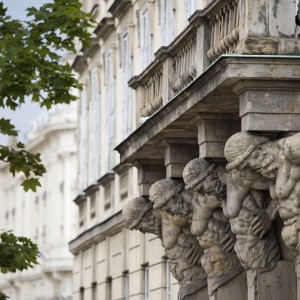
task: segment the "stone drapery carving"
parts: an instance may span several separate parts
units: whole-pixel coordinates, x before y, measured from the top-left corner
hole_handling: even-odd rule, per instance
[[[146,197],[138,197],[129,201],[123,208],[123,217],[130,231],[134,229],[139,230],[143,233],[152,233],[156,235],[162,240],[162,244],[165,249],[166,256],[171,260],[171,271],[174,277],[178,280],[180,288],[179,291],[179,300],[187,300],[194,295],[207,284],[205,271],[203,269],[200,262],[200,258],[203,252],[197,241],[191,233],[186,219],[178,215],[171,215],[159,209],[153,209],[153,203],[149,201]]]
[[[237,256],[234,251],[235,237],[230,228],[230,224],[228,218],[223,214],[222,206],[226,199],[226,185],[219,179],[226,180],[226,175],[223,167],[212,164],[201,158],[197,158],[189,162],[184,168],[183,175],[186,189],[193,191],[192,205],[193,209],[192,214],[191,229],[192,233],[196,236],[200,244],[204,250],[204,254],[201,261],[208,275],[209,291],[211,295],[215,289],[229,281],[241,273],[243,269],[240,264]]]

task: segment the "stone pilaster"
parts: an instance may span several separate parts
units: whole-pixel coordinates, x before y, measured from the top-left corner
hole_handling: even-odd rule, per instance
[[[300,131],[300,91],[299,84],[295,82],[283,82],[277,81],[272,83],[263,81],[245,81],[237,84],[234,89],[239,96],[240,102],[240,114],[242,131],[278,132],[296,131]],[[274,72],[281,72],[280,68],[274,67]]]
[[[199,153],[199,157],[202,158],[218,160],[224,160],[224,149],[225,143],[229,137],[240,130],[240,121],[236,119],[236,116],[232,114],[216,114],[198,113],[192,120],[198,127],[198,135]]]
[[[165,156],[166,178],[182,178],[183,170],[185,166],[190,160],[199,156],[197,140],[193,139],[180,139],[166,139],[165,141],[167,145],[165,152]]]
[[[145,159],[141,160],[139,160],[135,161],[134,165],[138,168],[138,175],[139,195],[142,196],[146,196],[149,194],[149,190],[152,184],[157,181],[166,177],[166,173],[165,169],[164,162],[163,160]]]

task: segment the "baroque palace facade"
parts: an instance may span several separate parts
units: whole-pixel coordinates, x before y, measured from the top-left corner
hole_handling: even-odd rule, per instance
[[[54,107],[49,111],[43,113],[33,122],[30,130],[27,134],[27,142],[26,150],[35,153],[39,152],[44,165],[47,170],[44,176],[40,179],[41,187],[38,187],[36,192],[25,192],[21,184],[24,179],[21,174],[12,175],[8,170],[8,164],[1,163],[0,168],[1,217],[0,222],[1,229],[12,230],[15,235],[28,237],[38,245],[40,253],[39,264],[33,269],[0,275],[0,290],[8,296],[10,300],[39,300],[72,299],[72,273],[73,257],[69,251],[68,244],[75,234],[77,211],[72,201],[77,192],[76,166],[76,140],[77,106],[75,102],[70,105],[61,105]],[[11,146],[15,146],[12,139]]]
[[[83,2],[84,9],[92,13],[98,24],[94,32],[92,49],[82,49],[72,64],[84,86],[80,96],[78,144],[79,183],[80,192],[74,200],[79,209],[78,234],[68,245],[75,257],[73,271],[73,299],[138,300],[170,299],[191,300],[239,300],[300,299],[299,245],[298,240],[300,205],[300,114],[300,66],[299,19],[294,17],[300,9],[298,1],[284,0],[93,0]]]

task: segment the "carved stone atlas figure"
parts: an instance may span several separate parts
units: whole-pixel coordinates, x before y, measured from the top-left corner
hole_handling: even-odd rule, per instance
[[[165,249],[166,256],[171,260],[171,271],[173,275],[179,282],[179,299],[184,300],[193,299],[193,296],[207,284],[205,272],[200,263],[200,258],[202,251],[197,241],[191,233],[184,219],[177,216],[171,216],[160,210],[153,210],[153,203],[149,201],[146,197],[138,197],[129,201],[123,208],[123,217],[130,231],[134,229],[139,230],[143,233],[151,233],[156,235],[162,240],[162,244]]]
[[[221,165],[211,164],[200,157],[189,162],[185,167],[183,172],[183,176],[185,184],[185,188],[193,192],[192,203],[193,210],[192,212],[191,229],[192,233],[196,236],[200,244],[204,250],[204,254],[201,261],[208,275],[209,283],[208,281],[209,289],[211,294],[217,288],[239,275],[243,270],[236,254],[234,251],[235,237],[230,228],[230,224],[228,218],[224,215],[222,207],[226,200],[226,186],[221,180],[226,181],[226,173]]]
[[[225,148],[225,155],[228,161],[227,169],[232,171],[233,183],[227,191],[233,195],[242,195],[253,189],[264,189],[269,191],[272,201],[264,213],[267,220],[272,221],[275,217],[277,209],[284,224],[281,234],[283,239],[288,247],[294,254],[299,255],[299,242],[298,238],[300,207],[300,134],[298,133],[285,138],[272,141],[265,137],[250,133],[241,132],[232,136],[227,142]],[[234,204],[240,202],[234,198],[242,198],[240,197],[232,197],[228,206],[232,215],[236,214]],[[268,226],[263,217],[257,222],[257,226],[262,232]]]

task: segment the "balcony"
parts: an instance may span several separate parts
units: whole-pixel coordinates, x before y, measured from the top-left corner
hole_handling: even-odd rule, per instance
[[[233,54],[258,55],[300,55],[300,41],[295,36],[295,24],[291,22],[283,26],[287,22],[283,21],[289,16],[293,20],[295,12],[293,4],[288,6],[274,1],[273,5],[265,6],[258,1],[232,0],[217,0],[211,2],[204,10],[195,12],[189,19],[189,25],[168,46],[160,48],[155,54],[155,60],[139,75],[134,77],[129,81],[129,85],[136,90],[137,99],[139,99],[137,114],[137,119],[144,120],[152,116],[171,100],[181,93],[203,73],[209,66],[223,55]]]
[[[207,53],[209,59],[212,61],[216,60],[220,55],[234,53],[237,45],[239,41],[239,31],[240,17],[239,10],[240,12],[239,4],[243,2],[242,0],[230,0],[228,1],[224,1],[220,6],[213,9],[207,16],[210,20],[211,32],[211,46]]]

